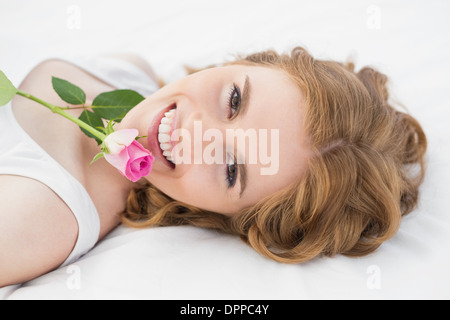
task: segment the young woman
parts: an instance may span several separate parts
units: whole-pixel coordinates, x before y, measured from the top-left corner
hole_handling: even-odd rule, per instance
[[[196,72],[154,92],[155,78],[150,68],[141,59],[130,56],[71,63],[59,60],[45,61],[32,70],[19,88],[57,105],[65,105],[51,88],[51,76],[66,79],[86,90],[91,101],[98,93],[119,88],[142,89],[148,97],[127,114],[117,128],[136,128],[148,140],[139,140],[156,158],[151,173],[136,183],[127,180],[104,160],[87,166],[99,149],[95,141],[86,137],[76,126],[30,101],[17,96],[9,106],[0,108],[0,286],[23,282],[74,261],[121,222],[134,227],[187,224],[220,230],[238,235],[260,253],[277,261],[288,263],[304,262],[320,255],[343,254],[357,257],[372,252],[396,233],[402,216],[412,211],[418,202],[418,189],[424,175],[425,135],[418,122],[408,114],[394,109],[389,102],[386,76],[371,68],[364,68],[356,73],[352,64],[316,60],[300,46],[287,55],[270,51],[253,54],[230,63]],[[244,139],[236,143],[239,137],[236,132],[244,133]],[[80,109],[71,109],[75,116]]]

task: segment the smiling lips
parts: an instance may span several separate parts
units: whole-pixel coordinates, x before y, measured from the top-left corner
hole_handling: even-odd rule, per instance
[[[169,162],[174,163],[171,153],[173,146],[171,142],[171,133],[173,129],[173,123],[175,118],[176,108],[177,107],[173,107],[172,109],[167,112],[165,112],[160,124],[158,128],[158,137],[159,145],[163,155]]]

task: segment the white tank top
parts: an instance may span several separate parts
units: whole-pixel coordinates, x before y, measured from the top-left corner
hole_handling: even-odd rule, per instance
[[[10,104],[0,107],[0,174],[17,175],[34,179],[44,184],[54,191],[67,205],[73,213],[78,223],[78,235],[76,243],[71,253],[61,266],[65,266],[77,260],[94,246],[98,239],[100,231],[100,222],[98,213],[88,193],[78,180],[71,175],[66,169],[55,160],[22,129],[15,118]],[[63,59],[83,69],[87,72],[118,89],[131,89],[137,91],[147,97],[158,89],[157,85],[149,76],[134,65],[125,61],[113,58],[87,57],[79,57],[68,60]]]

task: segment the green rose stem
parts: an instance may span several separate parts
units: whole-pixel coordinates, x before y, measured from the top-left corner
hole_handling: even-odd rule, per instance
[[[105,141],[106,135],[95,129],[89,125],[68,113],[64,111],[61,107],[56,106],[46,102],[28,93],[17,90],[17,94],[36,102],[48,108],[54,113],[56,113],[75,123],[102,141]]]

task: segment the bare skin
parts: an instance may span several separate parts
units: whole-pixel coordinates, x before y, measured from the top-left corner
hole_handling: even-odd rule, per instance
[[[0,175],[0,257],[0,287],[7,285],[24,282],[46,273],[58,267],[68,257],[76,242],[78,231],[78,224],[70,209],[64,203],[51,189],[39,182],[28,178],[10,175]],[[128,181],[104,161],[98,161],[92,165],[88,166],[94,155],[99,151],[95,141],[86,137],[77,127],[61,117],[53,114],[47,109],[17,95],[12,102],[13,112],[17,120],[24,130],[83,185],[90,195],[99,213],[101,227],[99,240],[119,224],[119,213],[124,210],[127,196],[134,184]],[[115,89],[69,63],[56,60],[49,60],[40,64],[30,72],[19,88],[53,104],[63,106],[67,105],[56,95],[51,86],[51,76],[66,79],[80,86],[86,91],[88,105],[98,93]],[[81,111],[78,109],[68,111],[77,117]],[[127,58],[138,65],[141,61],[129,56]]]
[[[231,215],[298,179],[308,152],[302,125],[302,113],[303,97],[300,91],[282,71],[268,68],[239,66],[211,69],[186,77],[163,88],[134,108],[122,121],[119,128],[138,128],[140,135],[147,135],[149,124],[154,117],[170,104],[177,103],[177,126],[192,132],[194,120],[201,119],[205,129],[210,128],[223,132],[230,128],[275,129],[280,130],[279,139],[279,169],[276,175],[260,175],[261,164],[247,165],[247,179],[245,192],[240,178],[231,188],[225,184],[226,164],[200,165],[181,164],[170,170],[160,159],[155,160],[152,173],[137,183],[130,182],[105,161],[101,160],[87,166],[99,150],[95,141],[86,137],[77,126],[33,102],[18,96],[12,100],[13,112],[18,122],[32,138],[82,184],[90,195],[99,213],[101,227],[99,241],[119,224],[119,214],[125,209],[126,199],[132,188],[148,180],[161,190],[176,199],[204,209]],[[20,176],[0,175],[0,272],[0,286],[24,282],[46,273],[60,266],[70,254],[77,240],[78,224],[71,211],[55,193],[40,182]],[[55,105],[66,105],[51,88],[51,75],[65,79],[85,89],[88,105],[98,93],[115,89],[84,71],[66,62],[55,60],[50,60],[42,63],[30,72],[19,88]],[[242,88],[247,78],[251,84],[250,97],[246,112],[233,119],[227,119],[227,95],[235,84]],[[153,77],[152,69],[142,60],[133,56],[120,56],[134,63]],[[79,108],[68,111],[77,117],[80,112]],[[243,153],[247,150],[234,150]]]

